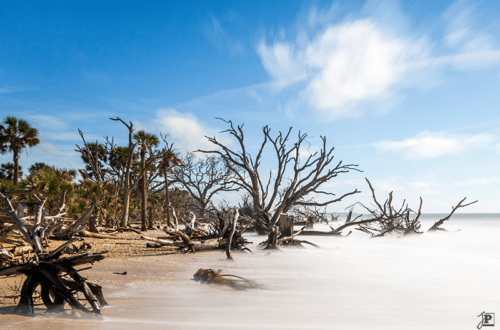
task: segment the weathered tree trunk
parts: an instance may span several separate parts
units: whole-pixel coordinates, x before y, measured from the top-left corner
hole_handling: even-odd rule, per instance
[[[146,231],[147,229],[146,216],[146,212],[147,194],[146,187],[147,183],[146,182],[145,159],[146,149],[145,151],[145,146],[143,143],[141,150],[141,166],[142,176],[141,181],[142,179],[141,186],[141,198],[142,196],[141,203],[141,231]]]
[[[14,185],[18,185],[19,166],[18,161],[19,157],[18,153],[20,153],[15,149],[13,150],[14,156],[13,155],[14,169],[14,176],[13,181]]]
[[[314,227],[313,217],[311,216],[307,216],[305,226],[306,229],[313,229]]]
[[[283,237],[293,236],[294,232],[293,227],[293,217],[285,214],[281,214],[280,216],[279,223],[279,229]]]
[[[127,227],[128,223],[129,215],[130,197],[131,195],[132,189],[127,186],[125,186],[124,191],[123,214],[120,226],[123,227]]]
[[[171,217],[170,210],[170,202],[168,184],[168,169],[165,165],[164,171],[165,185],[165,191],[167,210],[167,224],[169,227],[173,227],[171,222],[170,221],[170,215]]]
[[[226,247],[226,253],[227,259],[233,260],[231,259],[233,259],[231,255],[231,247],[232,241],[236,228],[237,222],[239,215],[239,210],[236,210],[233,221],[232,222],[232,229],[230,234],[228,238],[228,241]]]
[[[116,121],[120,121],[126,126],[129,131],[129,136],[128,155],[127,164],[125,173],[125,177],[124,188],[125,188],[124,195],[124,205],[123,203],[124,210],[123,215],[120,226],[125,228],[128,224],[129,213],[130,197],[133,185],[131,183],[130,174],[133,158],[133,154],[136,144],[133,143],[133,131],[134,131],[132,122],[129,123],[131,124],[127,124],[118,117],[116,118],[110,118],[111,120]]]
[[[266,249],[278,249],[277,242],[277,240],[279,232],[277,227],[276,227],[269,231]]]
[[[154,223],[153,210],[153,206],[151,205],[149,205],[148,212],[149,210],[148,219],[149,217],[148,222],[149,222],[148,227],[150,229],[154,229]]]

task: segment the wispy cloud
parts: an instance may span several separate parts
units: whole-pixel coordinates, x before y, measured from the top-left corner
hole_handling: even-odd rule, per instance
[[[204,25],[203,30],[203,34],[207,40],[219,49],[227,49],[231,54],[235,54],[244,53],[245,50],[241,41],[231,37],[229,33],[224,29],[220,20],[215,17],[216,16],[211,15],[209,21]]]
[[[94,81],[99,81],[108,82],[110,81],[110,77],[106,73],[99,71],[94,70],[94,71],[83,70],[82,73],[82,77],[87,80]]]
[[[11,87],[2,87],[4,88],[0,88],[0,94],[8,94],[16,92],[21,90],[23,89]]]
[[[32,120],[37,124],[35,126],[39,127],[52,129],[55,130],[59,130],[66,129],[68,126],[67,122],[63,121],[62,121],[54,116],[41,114],[36,114],[28,116],[30,117],[28,118]]]
[[[414,137],[405,139],[400,141],[380,141],[373,144],[379,153],[387,153],[400,154],[409,159],[416,158],[434,158],[449,154],[457,154],[465,151],[471,148],[485,147],[490,146],[495,139],[493,135],[486,133],[475,135],[466,135],[450,134],[442,132],[433,132],[425,131],[418,134]]]

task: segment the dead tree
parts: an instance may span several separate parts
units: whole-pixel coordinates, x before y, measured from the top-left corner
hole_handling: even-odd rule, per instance
[[[125,170],[125,176],[123,184],[124,189],[123,204],[123,213],[120,225],[122,227],[126,227],[128,224],[129,212],[130,196],[134,187],[138,182],[138,180],[134,183],[131,178],[131,170],[134,151],[137,144],[133,140],[133,134],[134,130],[132,122],[128,124],[118,117],[116,118],[109,118],[114,121],[119,121],[123,123],[127,128],[129,132],[128,155]]]
[[[326,208],[322,208],[314,207],[315,208],[307,207],[301,207],[297,206],[292,209],[291,213],[296,215],[296,217],[301,220],[295,222],[296,225],[305,225],[306,229],[310,229],[314,228],[314,223],[323,223],[328,224],[328,221]]]
[[[189,154],[181,159],[182,165],[177,167],[173,174],[175,181],[188,191],[191,196],[196,203],[193,207],[198,207],[203,216],[214,195],[224,192],[236,191],[240,189],[235,175],[226,165],[224,160],[219,157],[209,157],[195,160],[193,154]]]
[[[326,206],[339,201],[348,196],[360,192],[357,190],[346,193],[337,198],[333,198],[335,194],[319,190],[322,185],[340,174],[354,170],[359,171],[356,164],[332,163],[334,159],[333,152],[335,148],[327,149],[325,137],[321,136],[322,144],[321,150],[301,159],[302,146],[306,143],[307,134],[298,133],[297,140],[293,143],[293,147],[286,147],[290,142],[291,127],[286,133],[279,132],[277,136],[273,138],[270,133],[271,129],[265,125],[262,130],[264,136],[263,141],[257,153],[254,157],[248,153],[244,138],[243,125],[234,126],[232,122],[220,119],[231,126],[222,133],[228,133],[235,138],[239,147],[234,150],[218,141],[216,137],[207,137],[208,140],[216,146],[218,150],[198,150],[199,152],[218,155],[223,158],[227,166],[235,175],[237,184],[251,196],[256,220],[256,224],[269,231],[274,227],[280,214],[286,213],[294,206]],[[265,148],[269,143],[273,151],[277,164],[270,173],[266,183],[260,172],[261,159]],[[311,198],[311,194],[319,194],[332,197],[332,198],[324,202],[318,202]]]
[[[421,226],[420,218],[423,204],[422,198],[420,196],[420,204],[417,212],[412,211],[404,199],[400,208],[393,207],[393,196],[391,191],[388,199],[382,204],[377,200],[374,189],[369,180],[365,178],[372,193],[372,197],[377,209],[371,209],[359,202],[358,203],[370,213],[372,218],[366,223],[360,224],[357,229],[369,234],[373,237],[381,237],[390,233],[395,233],[404,236],[412,234],[423,234],[420,230]],[[458,205],[453,208],[451,213],[446,217],[440,220],[433,225],[430,230],[432,231],[442,229],[438,227],[445,221],[449,219],[456,209],[470,205],[478,201],[463,205],[461,204],[465,201],[465,197]],[[414,218],[411,214],[415,214]]]
[[[449,220],[456,210],[459,208],[468,206],[477,202],[477,200],[473,202],[466,204],[462,204],[466,199],[467,198],[463,198],[456,206],[452,207],[452,211],[445,217],[441,219],[435,223],[433,225],[428,231],[428,232],[437,231],[446,231],[446,230],[438,226],[443,225],[444,221]]]
[[[357,229],[370,234],[374,237],[381,237],[392,232],[405,236],[411,234],[421,234],[420,228],[421,224],[419,219],[421,215],[422,204],[423,202],[421,197],[420,200],[420,205],[415,217],[412,218],[411,214],[415,213],[408,205],[404,199],[401,207],[397,208],[393,206],[393,196],[391,191],[388,198],[383,205],[377,200],[374,189],[369,180],[365,178],[372,193],[372,197],[377,209],[371,209],[359,202],[357,203],[364,208],[370,213],[372,222],[371,220],[369,224],[360,224]]]
[[[14,224],[34,252],[33,256],[20,265],[14,265],[0,269],[0,276],[7,276],[17,274],[27,275],[21,290],[21,298],[14,312],[29,313],[34,313],[33,295],[36,288],[40,286],[42,299],[48,311],[62,311],[65,303],[69,303],[70,307],[83,313],[101,314],[100,306],[106,305],[100,286],[87,282],[78,272],[84,269],[75,269],[76,266],[95,262],[104,259],[103,253],[91,254],[82,254],[64,258],[60,258],[63,252],[75,239],[66,242],[51,252],[45,252],[42,243],[46,233],[46,224],[43,220],[43,209],[46,199],[39,200],[33,224],[27,223],[18,217],[9,198],[0,192],[0,197],[3,201],[6,208],[0,211],[9,214]],[[77,296],[78,292],[82,292],[92,309],[88,309],[80,302]]]

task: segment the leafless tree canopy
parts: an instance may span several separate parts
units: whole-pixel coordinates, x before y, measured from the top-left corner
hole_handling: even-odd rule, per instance
[[[219,141],[214,137],[206,137],[218,148],[214,150],[197,150],[207,154],[216,154],[223,158],[229,168],[234,174],[240,187],[248,192],[252,198],[255,215],[264,227],[269,230],[273,227],[281,213],[286,213],[293,205],[314,206],[325,206],[339,201],[348,196],[359,192],[357,189],[337,197],[332,193],[320,190],[321,185],[343,173],[353,170],[359,171],[356,164],[343,164],[342,161],[334,162],[333,148],[327,149],[326,138],[321,135],[322,145],[321,150],[306,157],[301,156],[301,148],[306,142],[307,134],[299,132],[295,142],[291,141],[292,127],[285,133],[279,132],[274,138],[271,134],[271,130],[267,125],[262,128],[263,136],[263,141],[257,153],[254,157],[247,151],[244,138],[243,125],[234,126],[232,122],[221,119],[230,126],[222,133],[228,133],[237,141],[238,147],[232,149]],[[269,174],[267,181],[262,175],[260,170],[261,160],[266,146],[270,146],[278,165]],[[312,199],[312,194],[320,194],[332,197],[327,202],[318,202]],[[286,145],[292,143],[292,148]]]
[[[191,153],[183,157],[181,161],[182,165],[177,167],[173,172],[173,176],[176,182],[189,192],[189,193],[196,202],[201,211],[205,211],[212,200],[213,196],[221,192],[236,191],[240,189],[236,174],[227,166],[225,161],[220,157],[213,156],[197,159]]]

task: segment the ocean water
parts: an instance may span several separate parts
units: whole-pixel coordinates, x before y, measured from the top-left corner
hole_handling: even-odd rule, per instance
[[[288,248],[271,252],[258,249],[256,244],[250,246],[254,254],[234,253],[235,261],[227,261],[223,253],[198,253],[193,263],[188,264],[182,274],[177,274],[176,279],[159,282],[146,282],[132,283],[106,297],[114,305],[104,310],[105,320],[98,322],[63,320],[50,321],[40,318],[33,318],[22,323],[22,327],[45,328],[45,322],[61,327],[103,329],[475,329],[481,320],[480,313],[500,313],[500,222],[496,216],[458,214],[441,226],[453,232],[437,232],[402,238],[390,237],[371,239],[364,233],[354,230],[349,237],[298,236],[322,247]],[[224,269],[223,273],[237,275],[256,281],[263,288],[240,291],[224,287],[201,284],[190,279],[198,268]],[[423,216],[423,231],[432,225],[439,215]],[[257,243],[265,238],[252,235],[248,238]],[[315,230],[328,230],[326,225],[316,225]]]

